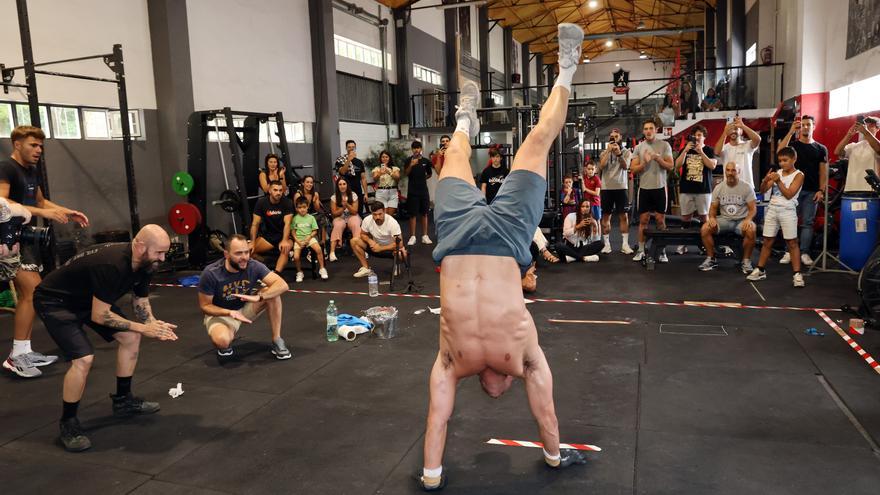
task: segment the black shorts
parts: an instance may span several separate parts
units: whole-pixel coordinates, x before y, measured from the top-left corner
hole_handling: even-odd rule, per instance
[[[638,191],[638,209],[639,213],[657,213],[666,214],[668,203],[667,188],[651,189],[644,189],[640,188]]]
[[[601,207],[603,214],[618,213],[626,213],[629,209],[627,190],[623,189],[615,190],[607,190],[603,189],[600,191]]]
[[[417,216],[429,214],[430,204],[430,200],[428,194],[423,194],[412,194],[407,197],[406,204],[407,213],[411,216]]]
[[[94,354],[94,348],[82,326],[89,326],[107,342],[114,341],[114,334],[122,330],[115,329],[92,322],[90,310],[71,310],[65,307],[60,299],[35,294],[33,303],[37,314],[43,322],[49,334],[61,350],[67,360],[73,360]],[[111,305],[111,311],[124,317],[119,308]]]

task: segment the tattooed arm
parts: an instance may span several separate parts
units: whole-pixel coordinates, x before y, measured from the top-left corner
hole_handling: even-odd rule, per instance
[[[148,297],[142,297],[132,296],[132,305],[136,320],[141,323],[147,323],[156,320],[152,312],[151,305]]]
[[[121,331],[130,331],[161,340],[176,340],[177,336],[174,332],[175,325],[163,322],[154,318],[146,298],[135,298],[146,301],[146,306],[141,306],[137,310],[137,299],[135,312],[139,321],[144,314],[148,319],[142,323],[129,320],[114,312],[109,304],[93,296],[91,317],[92,322]]]

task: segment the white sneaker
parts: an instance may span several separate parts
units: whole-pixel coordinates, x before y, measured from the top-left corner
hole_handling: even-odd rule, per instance
[[[433,243],[429,237],[430,236],[424,235],[423,235],[421,239],[422,244],[429,245],[433,244]]]
[[[366,277],[372,273],[372,271],[367,267],[360,267],[358,271],[352,275],[356,278],[361,278]]]
[[[599,257],[598,255],[591,255],[587,256],[584,256],[583,259],[584,262],[598,262],[600,258]]]
[[[566,263],[571,263],[577,261],[575,258],[567,255],[565,257]]]
[[[767,278],[766,272],[761,270],[761,269],[756,267],[746,278],[751,281],[756,281],[763,280]]]
[[[805,286],[805,282],[801,273],[795,273],[793,276],[793,286],[797,288],[801,288]]]
[[[626,243],[624,243],[621,248],[621,253],[622,253],[626,255],[632,254],[634,252],[632,248]]]
[[[33,366],[40,367],[50,365],[58,361],[60,357],[53,355],[44,355],[36,351],[32,351],[27,354],[29,360]]]
[[[610,244],[605,244],[602,250],[601,251],[602,254],[610,254],[612,251]]]
[[[558,53],[558,63],[561,68],[576,67],[581,61],[582,44],[584,39],[584,33],[581,27],[575,24],[567,23],[562,23],[558,25],[558,42],[559,46]]]
[[[791,261],[791,257],[789,252],[785,252],[783,256],[779,261],[780,264],[789,264]]]
[[[322,280],[327,280],[329,277],[326,268],[320,268],[319,271],[319,275]]]
[[[459,101],[455,115],[455,119],[467,118],[470,124],[469,129],[469,136],[473,138],[479,134],[480,126],[480,122],[476,110],[480,97],[479,87],[476,83],[470,80],[466,80],[460,87]]]
[[[409,246],[413,246],[416,244],[417,240],[415,236],[413,236],[415,235],[411,236],[407,242],[408,247]]]
[[[809,266],[813,265],[814,261],[809,254],[805,253],[804,252],[801,256],[801,261],[805,266]]]
[[[637,262],[638,262],[642,261],[645,256],[645,252],[643,250],[639,250],[636,254],[632,259],[632,261]]]
[[[337,262],[338,260],[337,255],[336,257],[335,252],[331,252],[329,256],[329,261],[333,262]]]
[[[688,250],[687,246],[683,245],[681,245],[677,247],[676,252],[677,255],[682,255],[687,254]]]
[[[41,376],[42,372],[35,366],[30,361],[26,353],[15,357],[10,357],[3,362],[2,367],[8,370],[23,378],[32,378]]]
[[[665,249],[662,249],[658,257],[658,262],[661,263],[667,263],[669,262]]]
[[[296,283],[300,283],[303,282],[304,278],[304,274],[302,271],[298,271],[296,275]]]

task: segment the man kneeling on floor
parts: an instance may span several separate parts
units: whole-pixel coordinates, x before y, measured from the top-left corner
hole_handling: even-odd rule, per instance
[[[725,181],[720,183],[714,188],[707,222],[701,227],[701,237],[707,253],[707,257],[699,267],[700,271],[712,271],[718,266],[715,256],[715,250],[714,235],[734,232],[743,237],[743,256],[741,267],[744,274],[750,274],[753,270],[751,258],[756,239],[756,226],[753,220],[757,210],[756,205],[756,195],[753,187],[744,181],[739,180],[739,170],[735,162],[728,162],[724,168]]]
[[[279,296],[288,290],[288,284],[276,273],[270,270],[263,264],[250,258],[250,250],[246,237],[236,234],[228,239],[223,258],[207,266],[202,272],[199,282],[199,305],[204,315],[204,324],[220,358],[227,358],[233,356],[232,342],[242,323],[250,323],[264,311],[268,309],[272,340],[271,352],[280,360],[290,359],[292,355],[281,336],[282,304]]]
[[[359,278],[368,276],[371,272],[367,259],[367,254],[379,257],[393,257],[394,250],[398,248],[402,263],[407,263],[407,250],[402,244],[401,229],[398,222],[390,215],[386,215],[384,206],[381,202],[375,201],[370,204],[371,216],[366,217],[363,221],[361,227],[361,234],[359,238],[353,238],[350,243],[353,251],[362,266],[353,276]]]
[[[72,258],[60,268],[52,272],[36,287],[33,306],[49,333],[71,364],[63,380],[63,413],[60,423],[60,439],[65,449],[74,453],[91,448],[90,441],[81,428],[77,418],[77,411],[94,357],[94,349],[82,326],[89,326],[105,340],[118,342],[116,373],[117,377],[117,394],[111,395],[113,415],[119,417],[156,413],[160,404],[134,397],[131,392],[132,376],[138,360],[139,346],[142,335],[163,340],[176,340],[175,325],[158,320],[153,316],[148,294],[151,275],[165,257],[170,245],[168,234],[158,225],[147,225],[139,231],[131,243],[110,243],[91,247]],[[114,303],[129,291],[133,292],[132,303],[136,321],[128,320]]]

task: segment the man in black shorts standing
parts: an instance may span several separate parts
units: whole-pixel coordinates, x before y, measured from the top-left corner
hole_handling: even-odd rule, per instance
[[[620,231],[622,238],[621,253],[626,254],[632,254],[632,250],[629,244],[629,223],[628,212],[629,208],[627,191],[628,187],[628,169],[631,158],[631,152],[624,147],[625,143],[622,139],[618,129],[613,128],[609,137],[609,144],[600,156],[599,166],[602,188],[600,192],[602,215],[601,222],[604,245],[601,253],[608,254],[612,252],[610,241],[611,223],[612,212],[618,214]]]
[[[60,223],[76,222],[83,227],[88,226],[88,218],[83,213],[63,207],[44,198],[40,186],[40,176],[37,166],[42,154],[45,135],[39,127],[19,126],[11,132],[13,151],[11,156],[0,161],[0,196],[26,207],[33,216]],[[32,244],[23,244],[20,251],[21,263],[14,280],[18,298],[14,322],[14,334],[13,347],[8,359],[3,362],[3,367],[23,378],[37,377],[42,374],[38,367],[49,365],[58,360],[58,356],[46,356],[31,349],[31,334],[35,315],[33,302],[34,290],[41,281],[42,261],[39,247]]]
[[[119,343],[117,355],[117,393],[111,396],[114,416],[122,418],[140,414],[150,414],[159,411],[159,404],[133,396],[131,390],[132,376],[138,360],[139,346],[142,335],[161,340],[176,340],[175,325],[157,320],[152,313],[148,291],[151,275],[165,258],[171,240],[161,227],[151,224],[142,228],[131,243],[110,243],[93,246],[73,257],[63,266],[49,274],[35,290],[34,307],[50,335],[71,363],[63,383],[63,412],[60,423],[60,439],[66,450],[74,453],[90,448],[91,444],[79,424],[77,411],[94,357],[94,349],[82,326],[87,325],[108,342],[115,340]],[[128,292],[133,292],[132,303],[135,320],[129,320],[114,303]]]
[[[290,227],[293,216],[293,203],[291,199],[283,196],[284,190],[283,184],[278,180],[269,181],[269,195],[258,199],[254,208],[252,222],[250,230],[251,253],[258,255],[277,248],[280,253],[276,262],[274,271],[280,275],[289,260],[289,253],[293,244],[290,238]]]
[[[633,261],[641,261],[645,255],[646,229],[651,217],[655,218],[658,230],[666,230],[665,214],[668,207],[667,174],[674,166],[671,145],[657,136],[656,123],[652,120],[648,120],[643,123],[643,132],[646,139],[634,147],[630,170],[640,176],[638,192],[639,230],[639,246],[637,254],[633,257]],[[669,262],[664,248],[660,253],[657,261],[664,263]]]
[[[413,154],[407,160],[404,172],[408,177],[408,183],[406,207],[410,216],[409,223],[411,236],[406,244],[412,246],[416,244],[416,232],[417,216],[421,223],[423,235],[421,239],[423,244],[433,244],[428,234],[428,212],[430,208],[430,200],[427,179],[432,176],[432,164],[430,160],[422,155],[422,142],[414,141],[411,146]]]

